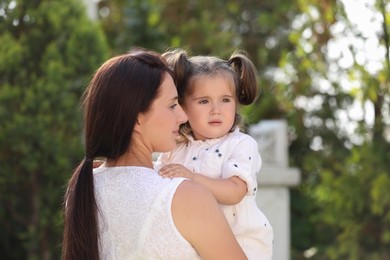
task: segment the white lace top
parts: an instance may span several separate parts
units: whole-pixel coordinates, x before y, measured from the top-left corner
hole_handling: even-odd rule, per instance
[[[237,205],[220,205],[239,243],[249,259],[271,260],[273,249],[273,230],[267,218],[260,210],[257,206],[255,198],[257,191],[257,175],[261,167],[262,163],[257,143],[252,137],[241,132],[237,127],[234,131],[220,138],[215,139],[201,140],[195,140],[189,136],[189,144],[181,143],[171,152],[162,154],[155,163],[155,168],[159,169],[163,166],[172,163],[176,163],[181,164],[193,172],[200,173],[212,178],[228,178],[234,176],[240,177],[247,185],[247,194]]]
[[[175,179],[162,179],[155,170],[141,167],[107,167],[103,166],[94,169],[94,180],[95,194],[98,208],[100,255],[101,259],[117,260],[132,259],[200,259],[194,248],[186,241],[175,227],[171,212],[171,204],[173,196],[177,188],[185,179],[181,178]]]

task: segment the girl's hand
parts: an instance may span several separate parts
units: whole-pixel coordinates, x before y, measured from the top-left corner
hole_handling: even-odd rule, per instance
[[[160,175],[165,178],[171,178],[182,177],[187,178],[193,180],[195,176],[195,173],[192,172],[186,168],[182,165],[178,164],[170,164],[161,168],[159,172]]]

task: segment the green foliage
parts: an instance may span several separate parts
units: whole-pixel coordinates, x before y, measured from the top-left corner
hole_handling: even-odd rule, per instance
[[[361,146],[353,148],[350,154],[343,163],[335,163],[323,167],[320,174],[321,184],[316,186],[312,191],[312,195],[318,206],[322,215],[321,222],[338,231],[335,236],[335,240],[330,243],[325,250],[330,259],[338,259],[342,258],[351,259],[385,259],[390,253],[390,243],[389,239],[390,225],[389,213],[390,205],[390,194],[388,190],[390,183],[389,171],[390,167],[390,145],[386,145],[382,149],[370,144],[365,144]]]
[[[140,47],[160,51],[167,47],[168,37],[158,28],[161,21],[160,6],[152,1],[136,0],[132,1],[115,0],[111,1],[102,1],[100,4],[100,10],[109,10],[109,15],[101,15],[101,22],[105,32],[113,53],[121,53],[129,51],[132,47]]]
[[[237,48],[246,50],[259,71],[260,96],[255,104],[241,108],[248,125],[263,119],[286,119],[289,124],[291,143],[289,148],[290,164],[302,170],[302,185],[292,190],[292,259],[306,259],[306,249],[316,249],[315,259],[385,259],[390,253],[390,191],[389,138],[390,106],[389,15],[384,6],[385,1],[378,0],[373,11],[383,16],[383,32],[378,33],[380,43],[387,52],[383,69],[373,74],[368,71],[365,63],[358,62],[359,45],[349,47],[354,63],[349,69],[338,65],[338,57],[331,61],[327,56],[328,44],[335,37],[332,31],[338,22],[343,22],[343,33],[366,40],[349,22],[342,1],[306,0],[241,1],[107,0],[99,2],[100,20],[112,54],[125,52],[132,47],[143,47],[161,52],[170,47],[183,47],[195,54],[209,54],[227,58]],[[97,26],[86,19],[83,8],[75,0],[53,1],[4,0],[0,4],[0,157],[5,163],[0,163],[0,193],[7,195],[0,197],[4,210],[0,212],[0,249],[7,259],[41,259],[57,258],[62,219],[60,207],[64,184],[73,168],[82,155],[78,100],[90,74],[107,55],[104,36]],[[348,118],[348,112],[355,102],[373,107],[372,123],[367,123],[367,118]],[[341,80],[343,75],[354,83],[350,89],[343,88]],[[342,117],[347,117],[356,127],[354,133],[350,132]]]
[[[27,1],[3,1],[0,6],[0,10],[3,14],[0,19],[0,157],[2,162],[0,166],[0,198],[3,209],[0,213],[0,249],[5,259],[58,259],[61,237],[62,214],[61,210],[65,184],[77,162],[82,158],[82,146],[79,104],[81,94],[91,74],[107,56],[107,46],[101,30],[87,18],[83,7],[77,0],[55,1]]]
[[[290,41],[296,45],[295,51],[287,53],[279,66],[288,76],[291,69],[295,72],[289,83],[280,87],[280,92],[276,94],[280,106],[284,106],[287,115],[294,138],[290,147],[291,162],[302,170],[303,183],[293,194],[292,211],[293,231],[293,256],[297,259],[303,259],[305,249],[317,248],[315,259],[385,259],[389,254],[388,234],[389,230],[387,216],[390,206],[389,199],[390,191],[385,189],[389,176],[389,139],[385,137],[385,126],[389,119],[389,108],[382,103],[389,98],[389,89],[385,90],[382,86],[388,85],[390,72],[386,67],[376,75],[370,74],[364,66],[357,64],[345,71],[339,67],[337,80],[327,79],[332,66],[338,65],[326,59],[323,52],[333,36],[329,33],[332,25],[336,22],[336,17],[348,25],[347,18],[338,2],[321,2],[301,0],[300,4],[305,22],[300,28],[291,31]],[[348,126],[340,121],[340,115],[347,115],[349,110],[356,101],[366,104],[367,100],[374,106],[374,125],[368,124],[364,118],[359,120],[347,119],[356,125],[356,131],[352,134],[347,132]],[[358,84],[348,92],[340,85],[340,79],[344,73]],[[326,81],[329,87],[324,90],[317,82]],[[304,223],[305,227],[294,227],[294,223]],[[319,16],[312,16],[314,8]],[[311,32],[311,37],[305,36],[305,32]],[[316,141],[320,143],[317,147],[313,145]]]

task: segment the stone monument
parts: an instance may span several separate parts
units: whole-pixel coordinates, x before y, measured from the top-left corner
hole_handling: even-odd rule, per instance
[[[258,191],[256,200],[259,207],[268,218],[274,230],[274,249],[273,260],[290,260],[290,198],[289,187],[295,186],[300,183],[300,170],[288,167],[288,141],[287,124],[285,120],[263,120],[257,124],[249,127],[249,134],[258,141],[259,149],[263,162],[262,167],[258,176]]]

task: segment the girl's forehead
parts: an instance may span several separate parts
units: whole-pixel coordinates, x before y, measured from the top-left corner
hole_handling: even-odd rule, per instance
[[[203,84],[208,81],[211,80],[211,81],[220,80],[222,79],[224,81],[233,88],[235,88],[235,85],[233,75],[229,72],[221,70],[213,73],[204,73],[193,76],[191,80],[190,80],[192,87],[193,87],[199,84]]]
[[[190,87],[185,95],[185,96],[189,97],[200,96],[226,96],[224,95],[232,96],[236,96],[236,91],[234,86],[234,82],[228,78],[219,76],[217,77],[212,77],[206,76],[208,77],[199,77]]]

